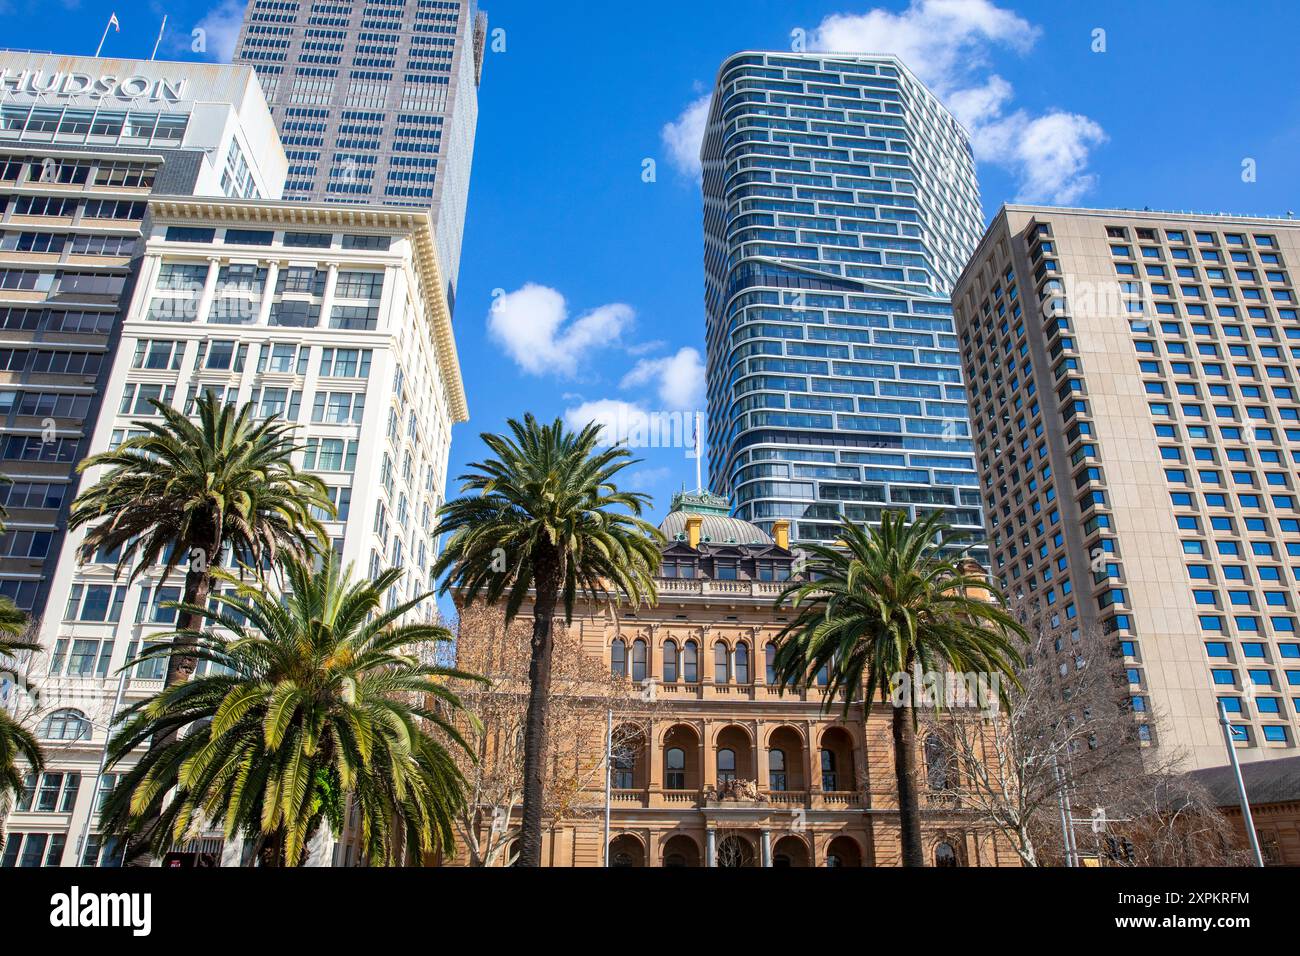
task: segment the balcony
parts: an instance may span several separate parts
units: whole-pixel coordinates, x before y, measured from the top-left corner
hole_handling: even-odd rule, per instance
[[[701,792],[697,790],[666,790],[659,793],[663,804],[677,807],[698,805],[701,797]]]
[[[805,790],[769,790],[764,791],[770,803],[779,806],[804,807],[808,805],[809,792]]]
[[[825,791],[818,793],[814,802],[825,809],[856,808],[862,805],[862,795],[855,791]]]
[[[655,582],[659,594],[686,595],[725,595],[769,600],[777,598],[786,586],[786,582],[744,581],[730,581],[699,579],[659,579]]]
[[[864,795],[859,791],[775,790],[759,789],[762,799],[755,804],[739,803],[733,805],[792,810],[801,809],[852,810],[865,806]],[[661,789],[651,788],[643,790],[611,790],[610,805],[617,810],[641,807],[657,807],[677,809],[703,808],[706,804],[705,791],[696,789]],[[707,803],[711,806],[719,802],[714,795]]]

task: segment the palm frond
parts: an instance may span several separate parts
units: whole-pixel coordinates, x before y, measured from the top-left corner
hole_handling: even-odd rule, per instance
[[[176,632],[177,645],[187,644],[229,673],[213,673],[169,688],[127,709],[110,744],[110,761],[121,761],[152,736],[172,737],[165,746],[147,751],[105,802],[105,827],[113,832],[141,835],[156,852],[185,835],[198,821],[220,825],[228,835],[255,836],[280,846],[285,866],[299,864],[312,834],[328,819],[338,824],[347,798],[357,808],[364,847],[375,863],[400,863],[407,852],[433,853],[449,845],[451,818],[464,804],[464,782],[445,746],[468,747],[461,737],[434,733],[461,710],[460,701],[442,687],[448,680],[471,676],[421,663],[420,648],[452,640],[445,628],[400,622],[402,610],[378,612],[400,572],[358,582],[328,554],[321,571],[309,560],[287,560],[282,568],[287,590],[246,586],[216,596],[212,607],[189,606],[197,626]],[[173,646],[149,653],[179,653]]]

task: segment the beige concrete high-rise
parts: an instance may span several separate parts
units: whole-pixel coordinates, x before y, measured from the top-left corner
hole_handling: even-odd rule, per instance
[[[1300,473],[1300,327],[1292,270],[1300,261],[1300,226],[1288,219],[1007,205],[996,216],[954,290],[954,310],[964,361],[993,568],[1026,622],[1054,634],[1064,667],[1075,666],[1070,644],[1087,627],[1112,633],[1127,662],[1134,709],[1153,745],[1183,755],[1189,767],[1217,766],[1227,761],[1216,709],[1226,707],[1243,761],[1274,758],[1295,753],[1300,692],[1300,642],[1296,612],[1300,564],[1300,513],[1296,488]]]

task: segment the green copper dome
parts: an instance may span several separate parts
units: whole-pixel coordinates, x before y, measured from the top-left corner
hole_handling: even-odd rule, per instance
[[[707,492],[690,493],[681,491],[673,497],[670,513],[665,517],[659,528],[669,542],[688,539],[686,521],[689,516],[698,515],[702,517],[701,544],[722,545],[769,545],[774,542],[769,535],[756,526],[746,521],[732,517],[727,499]]]

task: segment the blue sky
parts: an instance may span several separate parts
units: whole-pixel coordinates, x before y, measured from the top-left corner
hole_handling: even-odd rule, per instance
[[[455,325],[473,420],[454,433],[452,476],[482,451],[477,435],[528,409],[543,417],[614,409],[670,410],[700,407],[704,319],[700,197],[689,159],[698,129],[699,103],[724,56],[744,48],[789,49],[796,29],[809,47],[899,53],[962,117],[975,134],[985,217],[1011,199],[1280,215],[1300,207],[1296,189],[1300,149],[1300,68],[1292,46],[1300,24],[1300,6],[1290,2],[1033,2],[940,0],[869,3],[744,0],[644,3],[539,3],[534,0],[496,0],[487,7],[492,30],[504,30],[504,51],[488,53]],[[148,57],[164,8],[171,19],[160,57],[219,60],[237,28],[243,3],[0,0],[0,44],[59,52],[92,54],[110,12],[116,10],[124,32],[110,36],[105,54]],[[672,490],[694,482],[694,465],[680,449],[652,449],[630,483],[656,496],[656,514],[663,514]],[[201,24],[209,31],[207,53],[190,52],[190,31]],[[1242,181],[1245,160],[1254,160],[1254,182]],[[646,160],[654,160],[654,182],[645,182]]]

